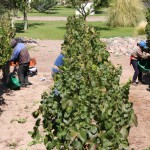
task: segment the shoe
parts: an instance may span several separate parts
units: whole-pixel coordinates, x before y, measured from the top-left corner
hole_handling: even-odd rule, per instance
[[[27,85],[23,84],[22,83],[21,88],[25,88],[26,86]]]
[[[132,82],[132,85],[137,86],[138,84],[136,82]]]
[[[145,82],[141,81],[139,81],[138,84],[142,84],[140,85],[145,84],[147,84]]]
[[[23,85],[22,84],[21,89],[29,88],[31,86],[27,85]]]
[[[147,91],[150,91],[150,88],[146,88]]]
[[[25,85],[34,85],[30,82],[26,82],[28,83],[25,83]]]
[[[11,96],[15,96],[15,95],[12,90],[7,90],[5,93],[6,95]]]

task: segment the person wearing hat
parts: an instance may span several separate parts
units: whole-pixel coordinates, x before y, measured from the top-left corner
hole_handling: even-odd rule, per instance
[[[150,58],[150,55],[148,54],[144,54],[143,52],[147,49],[148,49],[147,43],[144,41],[139,41],[141,42],[137,43],[138,48],[136,50],[131,53],[130,62],[130,64],[132,64],[134,71],[133,77],[132,80],[132,85],[144,84],[144,82],[142,80],[142,73],[139,68],[138,64],[138,60],[139,61],[142,59],[146,59]],[[138,79],[138,82],[135,81]]]
[[[19,66],[18,69],[18,78],[20,82],[22,88],[23,87],[27,87],[28,85],[32,85],[31,84],[28,80],[28,71],[29,67],[30,57],[27,47],[26,48],[25,44],[18,42],[16,39],[12,39],[11,42],[11,46],[14,50],[13,49],[13,53],[11,57],[10,61],[14,61],[15,64],[17,62]]]

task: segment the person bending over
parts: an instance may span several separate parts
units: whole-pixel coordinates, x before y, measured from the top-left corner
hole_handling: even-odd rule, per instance
[[[12,39],[11,42],[11,46],[14,50],[13,49],[13,53],[11,57],[10,61],[14,61],[16,63],[17,61],[19,66],[18,69],[18,78],[20,82],[22,88],[23,87],[27,87],[28,85],[32,85],[31,84],[28,80],[28,71],[29,67],[30,57],[27,47],[22,43],[18,43],[15,39]]]

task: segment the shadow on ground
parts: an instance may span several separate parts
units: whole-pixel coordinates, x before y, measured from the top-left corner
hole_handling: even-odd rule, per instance
[[[4,97],[3,99],[3,94],[7,91],[7,87],[5,85],[2,81],[1,79],[0,82],[0,116],[3,112],[3,106],[7,105],[7,102],[6,104]]]
[[[146,73],[143,73],[143,81],[146,83],[144,84],[150,85],[150,72]]]

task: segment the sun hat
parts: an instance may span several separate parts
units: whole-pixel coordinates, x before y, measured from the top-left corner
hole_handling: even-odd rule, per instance
[[[141,41],[138,43],[138,47],[139,46],[145,49],[148,49],[147,43],[145,41]]]

